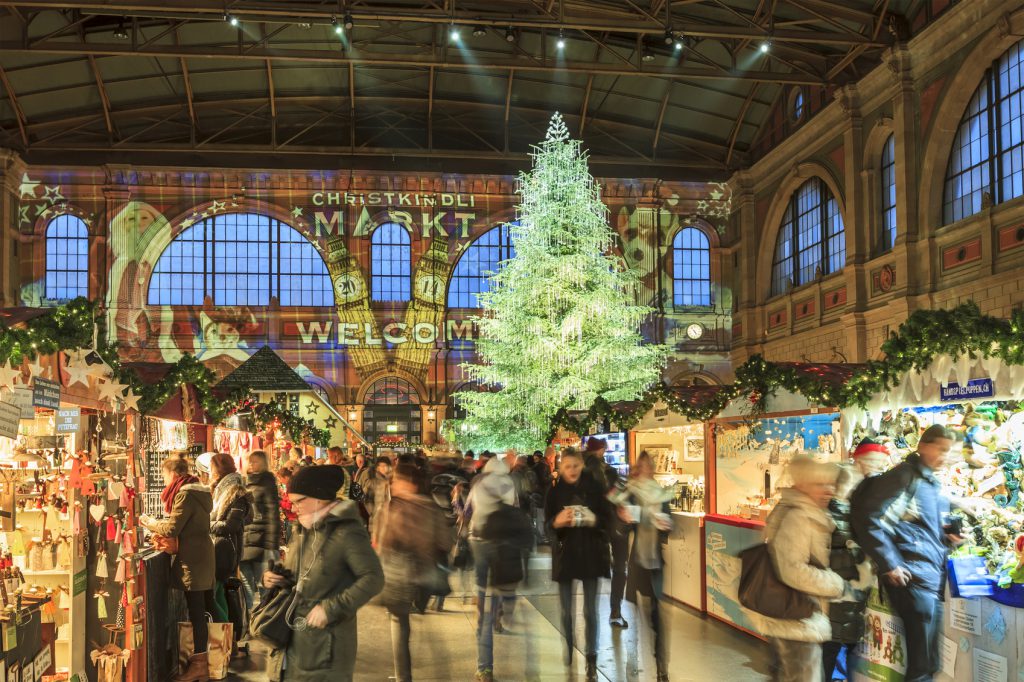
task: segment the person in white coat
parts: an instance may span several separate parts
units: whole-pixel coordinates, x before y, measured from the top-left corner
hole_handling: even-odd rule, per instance
[[[831,627],[828,615],[828,600],[853,599],[871,580],[870,569],[850,584],[829,568],[831,534],[836,526],[826,509],[834,493],[838,469],[835,465],[816,462],[811,456],[797,455],[790,463],[789,472],[794,486],[782,490],[782,499],[768,517],[765,531],[769,554],[779,579],[785,584],[818,600],[818,607],[811,616],[796,621],[758,616],[760,630],[767,636],[775,658],[775,679],[779,682],[819,682],[823,679],[821,643],[831,639]]]

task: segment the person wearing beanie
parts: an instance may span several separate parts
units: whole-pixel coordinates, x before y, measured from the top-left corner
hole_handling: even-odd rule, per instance
[[[890,454],[886,446],[869,438],[863,438],[851,454],[857,469],[862,477],[868,477],[880,474],[887,470],[891,464]]]
[[[616,513],[612,512],[606,524],[612,554],[611,581],[609,598],[610,608],[609,624],[617,628],[628,628],[628,622],[622,617],[622,606],[627,580],[627,567],[631,527],[622,521]],[[607,441],[601,438],[592,437],[587,440],[584,455],[584,464],[586,472],[593,478],[607,495],[619,488],[620,481],[617,470],[606,463],[605,456]]]
[[[286,649],[270,650],[267,660],[267,675],[270,682],[281,682],[286,679],[308,682],[352,682],[357,651],[357,611],[383,589],[383,573],[355,503],[336,498],[346,479],[343,469],[335,464],[298,469],[288,483],[288,496],[299,525],[288,547],[283,569],[275,567],[263,574],[263,586],[270,588],[287,583],[285,573],[298,582],[293,622],[305,622],[305,628],[295,628]]]

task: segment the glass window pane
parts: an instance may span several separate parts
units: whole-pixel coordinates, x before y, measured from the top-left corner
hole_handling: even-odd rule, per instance
[[[673,302],[675,306],[711,306],[710,259],[710,244],[706,235],[696,227],[685,227],[676,234],[673,243]]]
[[[508,225],[503,224],[484,233],[466,249],[455,267],[450,282],[447,299],[449,308],[481,308],[478,298],[479,294],[490,290],[491,276],[499,270],[502,262],[512,258],[515,254]]]
[[[54,301],[64,301],[79,297],[88,297],[88,262],[89,240],[88,229],[84,221],[77,216],[66,214],[57,216],[50,221],[46,230],[46,259],[45,298]]]

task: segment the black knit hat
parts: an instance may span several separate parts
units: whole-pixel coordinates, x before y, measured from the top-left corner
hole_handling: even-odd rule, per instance
[[[299,468],[288,483],[288,493],[302,495],[316,499],[330,501],[336,499],[337,493],[344,483],[345,473],[342,467],[335,465],[323,465]]]

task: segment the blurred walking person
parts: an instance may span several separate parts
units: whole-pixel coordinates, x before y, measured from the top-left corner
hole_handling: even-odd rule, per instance
[[[257,450],[249,454],[247,466],[246,488],[253,500],[253,520],[244,530],[244,546],[239,567],[245,591],[246,605],[251,612],[256,594],[263,594],[261,583],[262,576],[269,566],[270,562],[276,560],[280,552],[281,538],[281,523],[280,502],[277,485],[273,474],[268,471],[268,459],[265,452]]]
[[[608,578],[610,571],[609,545],[606,530],[612,507],[602,487],[593,477],[583,475],[584,461],[576,449],[568,448],[562,452],[559,468],[559,479],[549,492],[545,504],[546,523],[552,535],[552,579],[558,583],[561,609],[561,623],[566,642],[565,663],[571,667],[574,647],[574,587],[577,580],[582,583],[584,598],[586,677],[588,682],[597,680],[597,587],[599,578]]]
[[[381,525],[379,549],[386,582],[381,598],[390,614],[393,655],[397,682],[412,682],[410,611],[422,593],[442,593],[448,590],[447,555],[451,547],[451,536],[448,524],[443,514],[431,498],[419,494],[417,484],[419,472],[413,463],[400,463],[395,470],[392,482],[391,497],[378,520]]]

